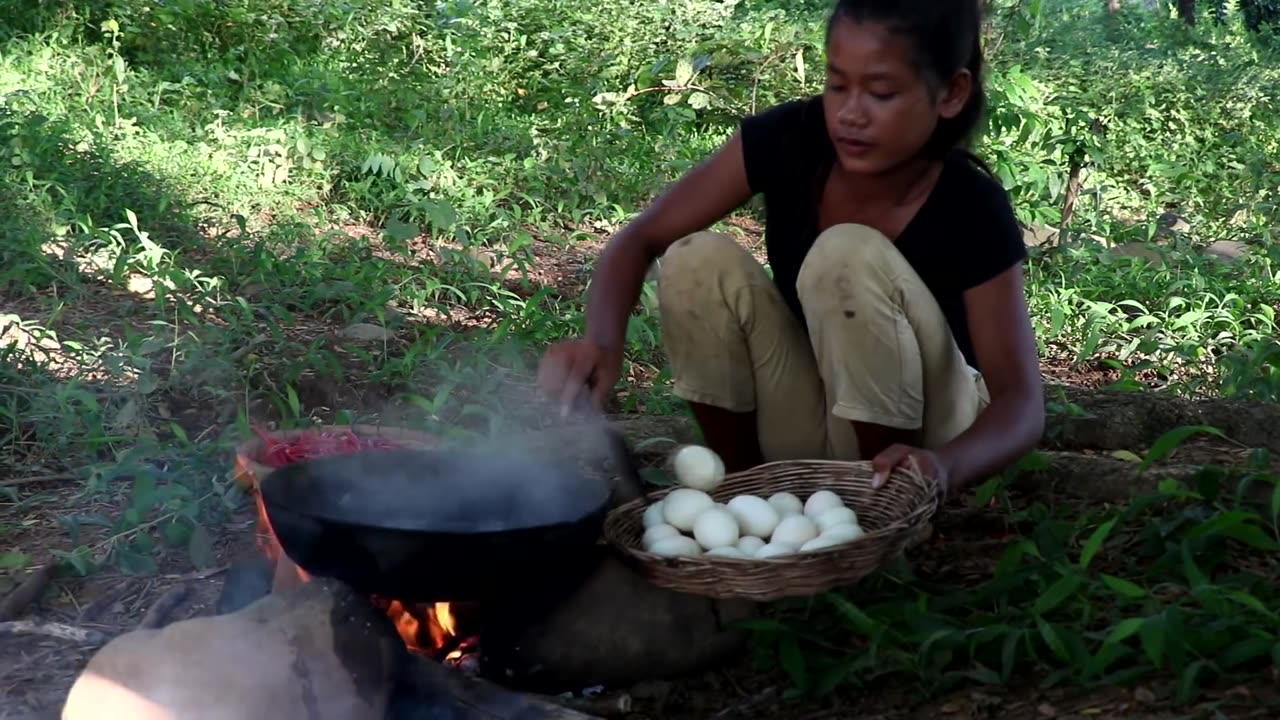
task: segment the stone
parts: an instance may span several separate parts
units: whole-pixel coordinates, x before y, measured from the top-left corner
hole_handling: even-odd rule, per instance
[[[234,613],[177,622],[161,630],[138,630],[121,635],[96,652],[70,690],[61,720],[276,720],[280,718],[305,718],[309,720],[383,720],[389,700],[397,658],[404,654],[403,643],[382,614],[342,585],[319,579],[291,593],[263,598]]]

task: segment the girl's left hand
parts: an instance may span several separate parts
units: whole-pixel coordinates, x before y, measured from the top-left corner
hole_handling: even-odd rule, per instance
[[[949,469],[936,452],[903,444],[893,444],[872,459],[873,472],[872,487],[876,489],[881,488],[892,470],[897,467],[910,467],[910,459],[913,458],[921,474],[927,477],[933,477],[938,484],[940,494],[945,497],[949,490]]]

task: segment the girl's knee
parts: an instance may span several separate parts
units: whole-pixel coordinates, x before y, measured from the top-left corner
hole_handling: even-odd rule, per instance
[[[816,301],[824,304],[832,302],[845,303],[851,301],[854,293],[871,290],[878,286],[876,278],[886,279],[893,274],[885,271],[898,253],[892,241],[876,229],[860,224],[840,224],[831,227],[818,236],[803,262],[797,278],[797,290],[801,300],[806,305]]]

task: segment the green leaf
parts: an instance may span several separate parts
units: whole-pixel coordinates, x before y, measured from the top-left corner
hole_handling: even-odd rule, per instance
[[[1113,518],[1109,520],[1097,528],[1087,541],[1082,551],[1079,564],[1082,569],[1088,567],[1094,557],[1101,548],[1117,522],[1117,518]]]
[[[780,639],[779,648],[780,665],[795,685],[802,689],[807,688],[808,684],[807,668],[805,659],[794,636],[785,636]]]
[[[1280,535],[1280,482],[1277,482],[1276,486],[1273,491],[1271,498],[1271,517],[1273,525],[1273,529]]]
[[[1037,617],[1036,622],[1041,635],[1048,647],[1062,660],[1069,663],[1071,659],[1070,653],[1055,627],[1046,622],[1041,618]]]
[[[1121,642],[1139,632],[1146,622],[1146,618],[1128,618],[1114,625],[1103,644],[1113,644]]]
[[[1187,577],[1190,587],[1193,591],[1201,588],[1209,584],[1209,580],[1205,574],[1201,571],[1194,561],[1188,546],[1184,544],[1182,547],[1182,552],[1184,572]]]
[[[862,635],[871,636],[879,625],[844,596],[832,592],[823,594],[825,598],[834,605],[838,612],[849,624],[855,631]]]
[[[1039,616],[1044,615],[1060,605],[1075,593],[1084,581],[1079,575],[1069,574],[1062,577],[1047,589],[1037,600],[1031,610],[1032,614]]]
[[[695,73],[692,59],[688,57],[681,57],[677,64],[674,79],[677,86],[686,86],[693,78]]]
[[[1105,574],[1101,576],[1103,582],[1111,589],[1121,596],[1132,599],[1141,599],[1147,597],[1147,591],[1140,586],[1128,580]]]
[[[10,570],[23,568],[27,567],[31,560],[31,556],[25,553],[17,552],[0,553],[0,570]]]
[[[1215,662],[1218,667],[1225,670],[1253,661],[1268,654],[1273,644],[1273,639],[1261,637],[1248,637],[1239,641],[1217,654]]]
[[[709,107],[711,102],[711,97],[706,92],[692,92],[688,98],[688,104],[693,108],[697,110],[703,110]]]
[[[129,574],[142,576],[154,574],[158,571],[158,567],[154,559],[127,548],[117,547],[113,553],[113,558],[120,569]]]
[[[1199,688],[1198,681],[1198,675],[1208,662],[1204,660],[1196,660],[1184,668],[1179,674],[1176,693],[1176,702],[1183,705],[1193,699],[1198,693]]]
[[[1163,614],[1146,618],[1139,632],[1143,649],[1154,666],[1162,668],[1165,651],[1166,635],[1166,623]]]
[[[1008,682],[1015,670],[1017,661],[1019,644],[1025,633],[1022,631],[1010,632],[1006,637],[1002,647],[1001,656],[1001,682]]]
[[[195,525],[192,529],[188,544],[188,551],[193,565],[200,570],[209,567],[213,564],[213,540],[209,532],[202,525]]]
[[[190,540],[192,533],[192,529],[191,525],[177,520],[169,521],[161,526],[161,536],[165,543],[171,547],[177,548],[187,544]]]
[[[1221,431],[1211,426],[1203,425],[1196,425],[1192,426],[1181,426],[1167,432],[1159,438],[1155,442],[1148,451],[1139,469],[1145,470],[1153,464],[1169,457],[1181,444],[1194,435],[1203,434],[1213,435],[1223,439],[1228,439]]]
[[[420,228],[415,224],[403,222],[395,218],[389,218],[384,228],[384,232],[395,242],[405,242],[417,237],[421,234]]]

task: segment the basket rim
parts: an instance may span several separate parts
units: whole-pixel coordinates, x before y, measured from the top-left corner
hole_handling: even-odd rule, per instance
[[[792,563],[810,557],[833,553],[846,549],[849,545],[838,545],[818,550],[772,558],[740,558],[700,555],[692,557],[668,557],[652,554],[635,544],[616,542],[607,529],[616,527],[622,516],[642,514],[649,505],[649,498],[643,496],[623,503],[610,510],[607,516],[605,539],[612,546],[650,562],[661,562],[670,566],[686,563],[700,565],[706,563],[761,563],[765,562]],[[890,480],[896,474],[906,475],[912,482],[929,485],[934,491],[929,500],[910,510],[903,517],[876,529],[866,531],[858,540],[893,537],[912,530],[918,525],[921,515],[931,516],[939,506],[936,479],[925,475],[917,467],[897,466],[890,471]],[[851,468],[870,471],[871,461],[856,460],[795,459],[772,461],[727,475],[712,493],[736,480],[744,480],[752,476],[767,475],[770,469],[804,467]],[[651,494],[655,503],[662,500],[672,492],[685,486],[677,484],[656,489]]]

